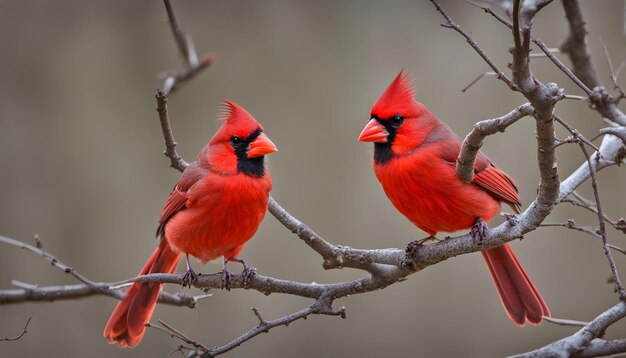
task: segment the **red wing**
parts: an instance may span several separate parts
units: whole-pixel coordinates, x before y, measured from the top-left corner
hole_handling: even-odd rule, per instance
[[[474,180],[472,182],[483,188],[497,198],[511,205],[515,209],[519,211],[521,205],[521,201],[519,197],[517,188],[513,179],[505,173],[494,166],[491,164],[485,169],[481,171],[475,170]]]
[[[486,155],[479,151],[476,157],[474,165],[474,178],[472,182],[485,190],[497,198],[511,205],[516,211],[520,211],[521,201],[514,180],[505,173],[494,166]],[[442,158],[449,162],[452,166],[456,165],[456,160],[461,148],[461,142],[457,140],[447,142],[440,150]]]
[[[196,182],[198,182],[203,176],[205,170],[200,167],[194,162],[185,169],[181,178],[169,195],[160,213],[159,222],[159,226],[157,230],[157,236],[162,236],[165,225],[172,216],[181,210],[187,207],[188,201],[188,194]]]

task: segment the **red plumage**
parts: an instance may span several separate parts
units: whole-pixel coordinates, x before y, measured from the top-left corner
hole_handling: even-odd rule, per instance
[[[225,122],[209,142],[199,153],[195,161],[186,168],[180,180],[170,194],[161,212],[157,232],[161,239],[160,244],[139,274],[174,272],[181,254],[196,256],[202,263],[221,257],[227,262],[236,259],[245,244],[255,233],[267,210],[269,193],[272,187],[271,176],[265,168],[264,155],[276,152],[276,147],[263,132],[263,127],[243,108],[231,101],[225,101]],[[140,342],[145,331],[145,325],[150,319],[163,284],[146,284],[136,283],[131,286],[126,296],[114,310],[104,330],[104,335],[110,343],[116,343],[122,347],[132,347]]]
[[[446,124],[437,119],[425,106],[413,99],[414,91],[407,75],[400,72],[380,97],[371,110],[371,118],[358,140],[375,143],[373,166],[376,174],[386,194],[396,208],[420,229],[431,235],[441,232],[452,232],[473,227],[479,219],[487,221],[499,212],[502,201],[517,211],[521,204],[513,179],[493,165],[487,156],[481,152],[477,155],[474,168],[475,175],[472,183],[464,183],[455,173],[456,160],[461,148],[461,141]],[[544,316],[549,316],[550,312],[542,297],[518,261],[509,245],[505,244],[500,247],[482,252],[507,314],[518,325],[523,326],[527,320],[530,324],[539,324]]]

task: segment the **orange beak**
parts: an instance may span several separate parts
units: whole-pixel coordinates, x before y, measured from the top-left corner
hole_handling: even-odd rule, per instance
[[[254,158],[258,157],[278,151],[278,150],[274,143],[270,140],[268,136],[262,133],[248,145],[248,149],[247,158]]]
[[[371,119],[367,124],[360,134],[358,140],[364,142],[386,143],[388,140],[387,138],[389,134],[387,130],[375,119]]]

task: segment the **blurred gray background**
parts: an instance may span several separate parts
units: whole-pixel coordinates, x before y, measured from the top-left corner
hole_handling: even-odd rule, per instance
[[[270,158],[275,198],[293,214],[333,243],[362,248],[399,247],[424,235],[397,212],[387,200],[370,167],[371,146],[356,141],[374,101],[401,68],[410,69],[418,87],[417,98],[463,137],[477,120],[500,116],[526,100],[493,78],[481,80],[466,93],[459,91],[479,74],[489,69],[456,32],[438,26],[443,20],[428,1],[174,1],[179,23],[192,35],[199,53],[215,51],[217,62],[171,97],[169,106],[174,132],[183,158],[191,161],[217,128],[217,108],[224,97],[240,103],[261,121],[280,151]],[[134,276],[157,244],[154,237],[158,212],[180,173],[168,167],[154,103],[154,89],[163,85],[157,74],[181,63],[161,1],[2,1],[0,7],[0,234],[31,242],[37,232],[47,249],[94,281],[115,281]],[[242,345],[228,356],[378,357],[504,356],[537,347],[575,331],[548,323],[522,329],[514,326],[504,312],[480,254],[461,256],[429,268],[384,290],[342,299],[335,304],[347,306],[348,320],[318,315],[274,330]],[[1,357],[108,357],[167,356],[180,342],[151,329],[137,348],[121,350],[102,339],[103,326],[117,301],[107,297],[93,297],[81,300],[0,306],[0,337],[17,335],[28,317],[34,317],[26,334],[19,342],[0,342]],[[617,301],[612,285],[605,283],[610,273],[599,241],[571,230],[543,228],[512,244],[555,316],[588,321]],[[255,305],[267,320],[304,308],[310,300],[241,290],[217,291],[194,310],[160,305],[153,314],[209,346],[222,345],[258,323],[249,308]],[[336,282],[361,277],[364,273],[348,269],[323,271],[320,257],[268,215],[241,255],[265,275],[306,282]],[[533,200],[538,184],[533,121],[525,118],[505,133],[488,138],[483,148],[495,163],[516,178],[525,204]],[[606,42],[616,65],[626,58],[621,1],[583,2],[593,59],[602,81],[610,87],[609,74],[599,38]],[[447,1],[442,4],[504,70],[512,41],[508,30],[480,10],[462,1]],[[34,254],[0,245],[0,289],[11,289],[10,279],[45,285],[76,283]],[[616,167],[601,171],[599,179],[606,212],[615,219],[624,216],[625,171]],[[555,1],[536,17],[534,33],[554,48],[566,37],[567,29],[560,2]],[[590,138],[604,125],[585,102],[562,101],[557,112]],[[570,94],[582,94],[546,59],[532,59],[532,70],[543,82],[555,81]],[[557,152],[562,179],[580,165],[583,157],[576,145],[564,145]],[[595,216],[563,204],[555,209],[549,222],[575,218],[580,224],[595,225]],[[610,328],[607,338],[625,337],[625,321]],[[196,265],[197,271],[208,273],[220,271],[220,264]],[[610,237],[616,245],[625,245],[623,234],[610,230]],[[626,276],[626,259],[617,255],[617,264]],[[580,191],[590,196],[589,182]]]

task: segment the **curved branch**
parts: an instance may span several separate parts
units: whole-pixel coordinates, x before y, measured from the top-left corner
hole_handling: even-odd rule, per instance
[[[533,106],[527,103],[518,107],[504,116],[492,119],[484,120],[476,123],[472,131],[467,135],[462,144],[461,150],[456,161],[456,174],[464,181],[468,183],[472,182],[474,174],[474,162],[479,150],[482,146],[484,138],[498,132],[504,132],[507,127],[513,124],[522,118],[533,114],[534,110]]]
[[[159,115],[160,122],[166,147],[164,154],[166,156],[170,159],[170,166],[182,172],[189,164],[177,153],[176,148],[177,143],[175,142],[172,131],[167,109],[167,96],[165,92],[159,89],[157,89],[155,97],[157,101],[157,111]]]
[[[201,61],[198,58],[196,50],[191,37],[184,32],[177,22],[170,0],[164,0],[164,3],[171,29],[180,52],[184,59],[184,67],[171,70],[166,74],[164,82],[164,93],[171,94],[183,83],[192,78],[215,61],[215,54],[209,53],[204,55]]]
[[[200,350],[193,352],[187,357],[213,357],[227,352],[239,346],[243,343],[253,338],[262,333],[268,333],[270,329],[280,326],[286,326],[295,321],[301,319],[305,319],[309,316],[315,314],[319,314],[335,316],[340,316],[345,319],[345,309],[343,307],[338,310],[334,310],[325,304],[323,300],[318,300],[313,304],[304,309],[274,320],[266,321],[262,319],[256,308],[252,308],[255,314],[259,319],[259,323],[255,328],[251,329],[225,345],[207,350]]]
[[[603,336],[607,328],[620,319],[626,317],[626,302],[620,302],[598,316],[592,321],[574,334],[533,351],[518,355],[512,357],[516,358],[539,357],[569,357],[574,356],[577,352],[583,356],[594,356],[611,354],[616,352],[608,349],[616,346],[601,344],[599,341],[592,345],[592,341]],[[602,354],[587,355],[593,352]],[[591,349],[585,354],[587,348]],[[600,348],[606,349],[600,352]]]
[[[23,337],[26,333],[28,333],[27,329],[32,319],[32,317],[29,317],[25,324],[25,325],[22,331],[18,336],[12,337],[7,337],[0,339],[0,342],[5,341],[14,341],[18,340]]]
[[[626,127],[618,127],[616,128],[612,127],[608,127],[610,128],[606,128],[600,129],[600,133],[605,134],[610,134],[615,136],[621,139],[624,144],[626,145]]]

